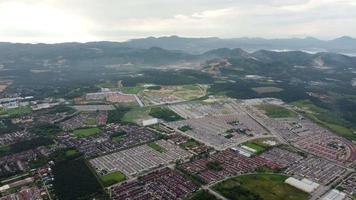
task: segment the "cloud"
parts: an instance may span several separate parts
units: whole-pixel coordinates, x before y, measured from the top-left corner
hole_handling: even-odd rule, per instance
[[[0,0],[0,40],[7,41],[51,42],[105,40],[124,40],[136,37],[170,35],[197,36],[240,37],[244,36],[253,37],[275,37],[312,36],[324,38],[337,37],[341,35],[347,35],[356,36],[356,0],[263,0],[192,0],[184,3],[180,0],[132,0],[128,1],[116,0]]]

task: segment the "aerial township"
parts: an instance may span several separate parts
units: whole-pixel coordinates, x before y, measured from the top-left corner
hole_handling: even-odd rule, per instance
[[[286,180],[282,183],[284,187],[293,187],[296,191],[304,192],[309,199],[325,198],[331,195],[337,195],[343,199],[351,199],[355,194],[356,181],[353,167],[356,159],[356,148],[354,143],[337,135],[299,114],[279,99],[266,98],[262,99],[239,100],[223,97],[211,96],[204,100],[194,100],[205,95],[207,86],[202,85],[190,86],[164,86],[150,85],[139,91],[137,96],[107,89],[97,92],[85,94],[82,98],[89,103],[84,103],[72,105],[68,102],[46,101],[52,104],[47,108],[39,108],[16,118],[16,122],[25,124],[19,130],[6,132],[0,136],[0,144],[4,150],[17,152],[12,154],[1,154],[0,159],[0,175],[6,184],[0,187],[1,200],[14,199],[58,199],[58,185],[57,168],[63,162],[79,162],[84,159],[84,166],[89,168],[88,173],[107,190],[110,199],[188,199],[202,188],[219,198],[225,198],[223,193],[215,189],[214,185],[223,184],[246,174],[261,175],[271,173],[285,176]],[[118,108],[126,103],[131,104],[125,112],[129,112],[133,101],[149,110],[158,105],[167,109],[179,117],[172,121],[166,120],[166,113],[159,113],[158,118],[151,118],[156,122],[145,126],[119,121],[126,114]],[[280,107],[294,113],[290,116],[271,118],[261,105],[271,105]],[[34,105],[32,98],[16,98],[2,100],[3,107],[14,105],[20,107]],[[52,135],[53,143],[42,141],[42,132],[29,126],[35,120],[50,131],[59,131]],[[33,140],[41,140],[40,147],[23,150],[15,144]],[[53,112],[46,111],[64,103],[70,104],[66,109]],[[3,127],[8,126],[9,121],[1,121]],[[38,184],[31,184],[25,181],[30,179]],[[64,150],[64,154],[56,154],[59,150]],[[37,135],[33,135],[32,131],[38,131]],[[20,181],[20,188],[15,181]],[[13,178],[16,174],[24,174]],[[52,166],[56,171],[52,173]]]

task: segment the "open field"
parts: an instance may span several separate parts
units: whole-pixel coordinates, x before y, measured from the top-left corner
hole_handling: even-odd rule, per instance
[[[23,115],[28,114],[32,112],[32,110],[30,106],[24,106],[26,107],[21,107],[9,109],[0,110],[0,115],[9,115],[11,117],[17,117]]]
[[[73,131],[73,134],[77,137],[79,138],[86,137],[93,135],[95,135],[101,132],[102,131],[98,128],[86,128],[82,129],[77,129]]]
[[[247,200],[304,200],[308,199],[308,194],[301,191],[283,182],[289,177],[279,175],[256,174],[258,175],[246,175],[233,178],[229,179],[214,186],[212,188],[224,196],[232,200],[238,200],[242,199]]]
[[[124,87],[120,88],[120,91],[126,94],[137,94],[143,90],[143,87],[138,86],[136,87]]]
[[[264,104],[257,107],[262,110],[263,110],[268,117],[275,118],[283,118],[296,117],[297,115],[296,113],[281,106],[274,105],[270,104]]]
[[[147,107],[133,107],[126,113],[124,115],[122,119],[122,121],[136,123],[138,124],[141,120],[146,119],[147,119],[151,118],[149,114],[151,109]]]
[[[100,177],[100,179],[104,186],[107,187],[112,185],[123,181],[126,180],[126,176],[122,173],[118,171],[114,172],[113,172]]]
[[[158,105],[174,103],[196,99],[206,95],[207,90],[209,86],[203,85],[179,85],[175,86],[158,86],[151,89],[149,88],[144,89],[139,95],[140,96],[142,101],[147,105]]]
[[[298,101],[291,104],[293,105],[300,109],[302,113],[315,122],[341,136],[351,140],[356,140],[356,134],[353,132],[356,132],[356,129],[354,128],[349,127],[346,123],[334,114],[327,110],[319,107],[315,105],[310,101],[306,100],[302,101]]]
[[[257,151],[257,153],[260,153],[266,150],[266,148],[258,144],[251,141],[247,142],[242,144],[253,149]]]
[[[255,87],[257,88],[253,88],[251,89],[259,94],[270,93],[280,92],[284,90],[282,88],[274,87]]]

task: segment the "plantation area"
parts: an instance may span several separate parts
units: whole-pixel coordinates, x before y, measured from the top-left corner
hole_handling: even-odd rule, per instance
[[[259,109],[263,110],[268,117],[275,118],[285,118],[296,117],[297,115],[296,113],[281,106],[274,105],[270,104],[266,104],[258,106]]]
[[[309,195],[283,182],[289,177],[281,175],[261,174],[254,175],[245,175],[229,179],[217,184],[212,188],[227,198],[233,200],[304,200],[308,199]]]
[[[118,171],[114,172],[113,172],[100,177],[100,179],[104,186],[107,187],[112,185],[123,181],[126,180],[126,176],[122,173]]]
[[[73,131],[73,133],[75,136],[79,138],[86,137],[93,135],[99,134],[101,131],[101,129],[96,127],[95,128],[91,128],[77,129]]]

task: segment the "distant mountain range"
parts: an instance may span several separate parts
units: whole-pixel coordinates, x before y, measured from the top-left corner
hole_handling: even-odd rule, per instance
[[[158,47],[170,50],[179,50],[195,54],[199,54],[213,49],[224,48],[240,48],[250,52],[264,49],[265,50],[284,51],[295,50],[311,52],[332,52],[356,55],[356,39],[346,36],[345,36],[331,40],[322,40],[312,37],[300,38],[278,39],[250,38],[244,37],[245,38],[222,39],[214,37],[208,38],[186,38],[175,36],[168,37],[150,37],[142,39],[134,39],[122,44],[126,46],[136,48],[143,48]]]
[[[294,66],[296,65],[305,66],[356,68],[356,57],[352,57],[340,54],[328,52],[321,52],[313,54],[301,51],[281,51],[259,50],[250,53],[240,48],[231,49],[229,48],[221,48],[215,49],[199,54],[176,50],[169,50],[158,47],[138,48],[140,47],[130,47],[126,44],[113,42],[92,42],[90,43],[73,43],[51,44],[22,44],[0,43],[0,64],[5,63],[9,66],[14,64],[31,63],[32,66],[40,65],[43,69],[45,60],[56,62],[60,60],[67,60],[67,64],[75,66],[76,64],[84,62],[99,66],[114,64],[124,64],[129,63],[134,64],[157,65],[155,66],[188,63],[192,63],[196,66],[210,60],[231,58],[246,63],[254,63],[258,62],[263,63],[282,63]]]

